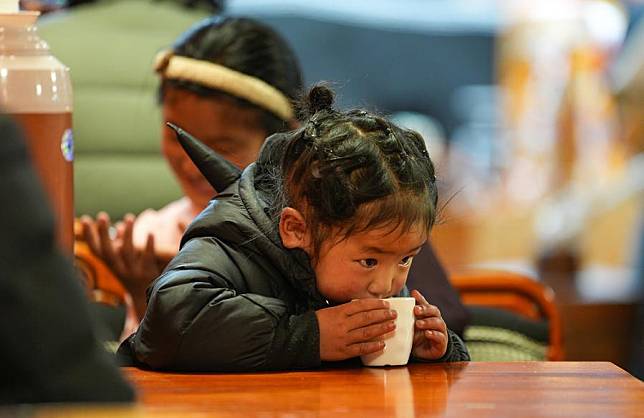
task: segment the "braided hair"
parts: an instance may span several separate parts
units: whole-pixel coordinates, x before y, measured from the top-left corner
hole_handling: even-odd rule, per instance
[[[434,167],[421,136],[416,132],[398,127],[382,117],[363,110],[338,111],[333,108],[334,94],[327,86],[317,85],[310,90],[301,107],[306,120],[302,127],[292,133],[283,155],[282,166],[285,206],[291,206],[303,213],[309,225],[316,225],[311,231],[316,255],[323,241],[338,229],[343,237],[378,227],[391,227],[392,231],[401,226],[407,231],[420,224],[429,231],[433,225],[436,215],[437,191]]]

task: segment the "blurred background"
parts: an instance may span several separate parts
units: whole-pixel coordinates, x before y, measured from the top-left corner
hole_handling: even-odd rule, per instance
[[[609,360],[628,368],[644,354],[644,347],[634,348],[644,325],[636,319],[642,291],[644,164],[644,26],[640,19],[644,3],[588,0],[526,1],[356,1],[338,2],[260,1],[228,1],[229,13],[252,15],[278,28],[293,44],[301,60],[307,83],[328,79],[336,85],[343,107],[365,106],[389,115],[401,124],[421,132],[438,167],[442,213],[431,237],[437,252],[450,273],[476,268],[519,271],[553,287],[562,317],[566,360]]]
[[[518,271],[552,287],[562,317],[566,360],[610,360],[642,376],[643,337],[644,247],[643,199],[644,191],[644,34],[643,1],[573,0],[511,1],[421,0],[307,1],[228,0],[223,13],[254,17],[273,26],[290,41],[301,61],[307,86],[322,79],[332,82],[342,107],[363,106],[387,114],[400,124],[421,132],[438,167],[441,207],[440,219],[431,236],[436,250],[450,273],[476,268]],[[173,181],[158,154],[159,120],[138,103],[127,116],[92,118],[82,106],[84,96],[81,68],[58,52],[54,41],[51,49],[71,68],[77,103],[73,120],[77,137],[76,184],[77,215],[107,208],[115,219],[125,213],[118,202],[128,201],[127,211],[151,207],[148,195],[102,184],[98,197],[96,183],[105,179],[101,164],[114,168],[115,160],[103,161],[121,151],[157,152],[158,162],[149,159],[139,171],[162,177],[165,184]],[[125,135],[141,131],[140,121],[156,124],[147,143],[150,149],[129,143]],[[43,18],[55,19],[70,3],[63,1],[37,2],[24,0],[22,6],[56,11]],[[103,123],[115,140],[109,149],[86,138]],[[179,196],[178,188],[164,189],[156,208]],[[148,77],[127,88],[144,88],[157,82],[151,70]],[[159,49],[172,41],[170,36],[157,42]],[[153,56],[145,56],[141,65],[150,66]]]

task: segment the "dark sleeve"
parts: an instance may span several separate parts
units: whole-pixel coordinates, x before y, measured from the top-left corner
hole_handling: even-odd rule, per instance
[[[462,339],[454,332],[448,329],[448,345],[445,354],[440,358],[436,360],[430,360],[420,359],[412,357],[412,360],[416,362],[429,362],[433,363],[446,362],[451,362],[470,361],[470,357],[468,349]]]
[[[410,290],[417,289],[432,304],[439,308],[442,316],[448,327],[462,337],[465,328],[469,321],[469,314],[462,303],[458,294],[449,281],[445,270],[436,256],[431,244],[427,244],[418,255],[414,258],[407,281],[407,286]]]
[[[231,250],[223,247],[213,238],[195,238],[186,243],[168,269],[154,284],[150,294],[147,311],[137,331],[128,341],[135,360],[155,369],[205,371],[241,371],[278,370],[316,367],[320,365],[319,348],[319,332],[315,312],[311,311],[298,315],[289,314],[286,303],[278,298],[245,292],[243,284],[245,280],[226,252]],[[252,280],[261,280],[260,276]]]
[[[0,403],[69,402],[121,402],[134,400],[134,392],[121,376],[117,367],[95,337],[94,324],[90,322],[88,305],[80,283],[69,260],[61,254],[55,244],[53,229],[53,217],[37,178],[29,162],[21,136],[7,119],[0,117],[0,194],[4,202],[0,206],[0,307],[0,360],[3,366],[3,378],[0,384]]]
[[[445,354],[439,361],[444,362],[470,361],[470,357],[469,352],[465,344],[461,338],[454,332],[448,329],[448,336],[449,338],[447,350]]]

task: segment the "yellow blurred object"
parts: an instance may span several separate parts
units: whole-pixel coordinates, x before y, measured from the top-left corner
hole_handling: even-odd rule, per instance
[[[505,199],[517,205],[528,206],[574,182],[588,183],[592,187],[605,181],[623,167],[626,157],[620,136],[616,103],[611,93],[607,78],[608,52],[593,37],[587,21],[588,10],[599,2],[583,2],[566,1],[532,4],[533,13],[515,10],[516,17],[499,36],[497,62],[499,83],[505,98],[502,111],[509,161],[505,176]]]
[[[90,299],[95,302],[103,303],[114,306],[125,305],[126,292],[124,288],[116,277],[108,267],[92,252],[87,243],[83,240],[82,233],[82,227],[79,220],[75,218],[74,225],[74,252],[75,264],[82,276]]]
[[[533,222],[534,208],[522,208],[500,207],[490,211],[483,211],[467,214],[448,214],[446,220],[433,228],[431,238],[439,258],[451,271],[466,268],[472,265],[493,262],[515,262],[529,265],[533,259],[537,249],[534,233]]]
[[[597,264],[612,267],[632,266],[636,263],[634,250],[637,246],[638,235],[639,231],[636,227],[644,211],[644,200],[641,193],[627,197],[615,204],[604,208],[598,208],[591,213],[586,223],[589,227],[581,232],[579,239],[580,259],[582,265]]]

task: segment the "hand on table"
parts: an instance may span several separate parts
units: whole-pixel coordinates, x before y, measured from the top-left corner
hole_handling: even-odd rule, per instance
[[[410,295],[416,299],[416,305],[414,308],[414,313],[416,318],[415,325],[415,329],[412,352],[414,357],[427,360],[435,360],[440,358],[447,352],[448,339],[447,326],[441,315],[440,311],[436,306],[429,304],[422,294],[416,290],[413,290]]]
[[[388,303],[379,299],[360,299],[333,307],[321,309],[316,312],[320,333],[320,358],[325,361],[337,361],[375,352],[382,350],[385,345],[383,336],[395,329],[396,312],[389,309]]]

